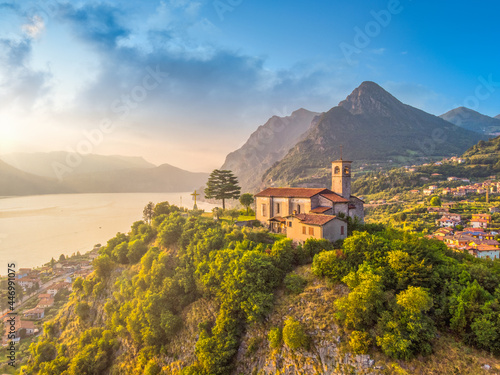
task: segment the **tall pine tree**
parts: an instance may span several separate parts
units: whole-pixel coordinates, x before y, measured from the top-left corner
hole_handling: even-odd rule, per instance
[[[205,193],[205,197],[209,199],[213,199],[222,200],[223,209],[225,209],[225,199],[238,199],[240,195],[241,189],[238,184],[238,180],[237,179],[230,170],[221,170],[215,169],[211,174],[208,180],[207,185],[204,191]]]

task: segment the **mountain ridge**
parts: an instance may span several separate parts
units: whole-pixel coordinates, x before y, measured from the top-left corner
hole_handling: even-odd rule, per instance
[[[324,113],[314,126],[310,129],[303,139],[294,146],[283,159],[266,171],[263,177],[261,186],[282,186],[286,185],[315,187],[329,185],[329,163],[340,156],[340,146],[343,145],[343,157],[349,160],[373,162],[379,160],[415,161],[420,158],[447,156],[461,153],[484,137],[479,134],[461,128],[443,119],[403,103],[374,82],[367,81],[363,83],[335,107]]]
[[[481,113],[465,107],[459,107],[438,116],[460,127],[483,134],[489,134],[500,131],[500,118],[495,118],[481,114]]]

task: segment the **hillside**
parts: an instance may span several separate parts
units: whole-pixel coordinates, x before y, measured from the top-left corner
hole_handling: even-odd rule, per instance
[[[157,167],[151,168],[146,168],[126,169],[74,175],[69,176],[64,179],[64,185],[73,190],[80,193],[110,193],[153,192],[168,192],[191,191],[205,184],[209,175],[206,173],[195,173],[186,171],[168,164],[164,164]]]
[[[40,152],[34,153],[13,153],[1,155],[0,160],[18,169],[35,175],[54,179],[58,177],[54,170],[54,164],[73,166],[77,163],[76,167],[65,170],[64,176],[75,174],[112,171],[117,170],[135,168],[152,168],[156,166],[148,162],[141,157],[131,157],[115,155],[108,156],[92,154],[81,156],[75,153],[61,151],[44,153]]]
[[[94,164],[94,169],[104,169],[105,171],[84,173],[80,172],[63,175],[62,181],[58,181],[55,177],[49,178],[31,174],[17,169],[0,160],[0,196],[7,196],[14,195],[18,196],[27,195],[70,193],[123,193],[146,192],[173,192],[190,191],[204,185],[208,178],[208,174],[189,172],[167,164],[156,167],[151,167],[143,163],[143,158],[133,158],[132,165],[137,164],[143,166],[139,168],[120,169],[108,169],[112,164],[116,167],[131,164],[129,157],[124,163],[119,162],[115,163]],[[117,156],[113,160],[120,160],[121,157]]]
[[[486,364],[494,371],[500,370],[500,361],[495,356],[500,350],[498,295],[495,291],[500,275],[498,268],[491,262],[448,251],[442,243],[378,226],[357,227],[360,231],[336,246],[327,241],[310,239],[302,246],[294,246],[290,240],[269,233],[263,229],[239,228],[197,216],[181,216],[178,208],[163,203],[156,206],[152,226],[136,221],[128,234],[118,234],[101,249],[92,274],[75,280],[69,302],[56,319],[46,324],[42,337],[32,347],[26,373],[49,374],[225,375],[246,373],[289,374],[482,374]]]
[[[283,159],[268,170],[263,177],[263,185],[268,186],[290,185],[295,186],[324,186],[328,183],[330,162],[340,156],[340,145],[343,145],[343,159],[355,160],[358,164],[393,161],[401,163],[413,163],[428,157],[444,156],[463,153],[466,149],[481,139],[481,135],[458,127],[442,119],[410,106],[402,103],[374,82],[364,82],[336,107],[325,113],[321,117],[298,144],[293,147]]]
[[[445,120],[450,122],[460,127],[479,133],[487,135],[493,133],[500,131],[500,119],[489,117],[473,110],[463,107],[459,107],[439,116]]]
[[[0,196],[34,195],[39,194],[69,193],[73,192],[69,187],[61,184],[54,180],[33,175],[19,170],[0,160]]]
[[[313,119],[320,114],[300,109],[285,117],[274,116],[256,130],[241,148],[229,154],[226,158],[225,162],[221,168],[233,171],[238,178],[240,184],[244,191],[252,191],[259,186],[260,182],[259,177],[270,167],[276,162],[282,159],[286,154],[299,140],[310,127]]]

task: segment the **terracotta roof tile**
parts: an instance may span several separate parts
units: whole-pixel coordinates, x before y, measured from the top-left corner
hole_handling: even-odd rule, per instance
[[[326,207],[320,206],[318,207],[317,207],[310,211],[310,213],[323,213],[327,211],[332,209],[332,207]]]
[[[321,193],[321,196],[335,203],[347,203],[350,201],[333,192],[328,191],[330,192],[326,193]]]
[[[299,214],[292,216],[300,220],[303,224],[314,225],[322,226],[331,221],[335,219],[339,219],[336,216],[330,215],[312,214],[314,215],[306,214]]]
[[[286,219],[282,217],[278,216],[276,216],[271,218],[267,221],[275,221],[282,222],[286,222]]]

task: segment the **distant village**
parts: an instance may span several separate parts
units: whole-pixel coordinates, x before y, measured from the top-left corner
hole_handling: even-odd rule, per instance
[[[41,330],[41,323],[47,316],[47,312],[53,310],[58,297],[66,302],[68,296],[72,289],[72,282],[79,277],[84,278],[93,271],[92,262],[98,255],[97,248],[82,256],[75,256],[62,259],[58,261],[53,260],[42,267],[34,268],[19,268],[16,273],[16,283],[22,290],[17,290],[17,295],[22,297],[16,300],[15,308],[19,315],[15,321],[15,337],[13,341],[17,343],[22,339],[37,335]],[[4,329],[2,337],[2,346],[7,346],[10,341],[8,334],[12,332],[9,325],[5,323],[8,318],[7,310],[3,310],[4,306],[2,306]]]

